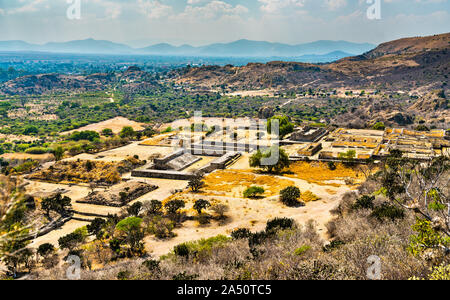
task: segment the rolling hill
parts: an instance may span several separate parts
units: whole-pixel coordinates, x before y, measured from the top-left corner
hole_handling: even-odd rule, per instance
[[[322,88],[355,87],[399,90],[406,89],[410,90],[420,87],[425,87],[429,90],[440,88],[448,89],[448,78],[450,63],[450,33],[428,37],[419,37],[394,41],[382,44],[376,48],[359,56],[347,57],[329,64],[318,65],[294,62],[272,62],[265,64],[257,64],[253,63],[242,67],[227,66],[223,67],[209,66],[186,69],[181,71],[177,79],[177,83],[186,83],[203,88],[210,88],[220,86],[226,86],[238,89],[282,88],[292,88],[304,86]]]

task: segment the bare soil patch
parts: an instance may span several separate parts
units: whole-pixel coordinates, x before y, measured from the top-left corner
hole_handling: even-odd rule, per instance
[[[134,130],[139,131],[145,129],[142,123],[135,122],[123,117],[118,117],[101,122],[92,124],[73,130],[60,133],[63,135],[69,134],[76,131],[88,131],[86,130],[100,132],[105,129],[110,129],[116,134],[120,132],[124,127],[129,126],[133,128]]]

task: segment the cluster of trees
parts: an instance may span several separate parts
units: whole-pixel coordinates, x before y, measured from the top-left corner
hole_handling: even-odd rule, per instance
[[[271,173],[279,173],[281,172],[290,166],[289,157],[284,150],[276,146],[274,146],[269,149],[264,151],[259,150],[254,154],[250,158],[249,163],[251,167],[259,168],[266,172]]]
[[[290,122],[289,118],[286,116],[277,116],[270,118],[267,122],[267,130],[269,134],[278,134],[280,138],[284,137],[288,134],[293,132],[294,130],[294,124]],[[275,131],[276,126],[279,131],[279,133],[275,132]]]

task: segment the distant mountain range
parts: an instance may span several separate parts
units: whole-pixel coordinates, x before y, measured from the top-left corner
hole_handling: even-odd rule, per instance
[[[370,51],[376,46],[368,43],[355,43],[344,41],[328,41],[326,40],[303,44],[293,45],[260,41],[240,40],[229,43],[217,43],[199,47],[195,47],[190,45],[174,46],[169,44],[162,43],[143,48],[133,48],[126,45],[103,40],[86,39],[59,43],[49,43],[42,45],[31,44],[23,41],[0,41],[0,51],[32,51],[62,53],[99,54],[159,55],[178,56],[203,56],[226,57],[295,57],[310,56],[309,59],[322,59],[335,56],[338,59],[352,55],[358,55]]]

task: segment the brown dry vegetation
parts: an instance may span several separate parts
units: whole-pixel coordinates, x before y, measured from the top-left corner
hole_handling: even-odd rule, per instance
[[[101,183],[114,184],[121,181],[121,174],[133,169],[144,164],[144,162],[134,158],[129,158],[118,163],[114,163],[101,161],[77,160],[75,161],[64,161],[58,162],[51,166],[43,170],[37,172],[27,177],[30,179],[61,183]]]
[[[322,162],[298,162],[291,164],[289,169],[290,173],[285,174],[284,176],[288,177],[301,179],[306,181],[312,183],[320,185],[339,186],[341,185],[335,183],[331,183],[328,181],[342,181],[352,179],[357,183],[361,183],[364,179],[364,175],[353,168],[346,166],[342,163],[336,164],[336,170],[330,170],[327,164]]]
[[[414,217],[409,214],[404,220],[380,222],[369,217],[366,211],[345,214],[333,223],[333,232],[343,244],[325,251],[322,241],[317,233],[313,222],[293,229],[281,231],[258,246],[250,246],[246,239],[226,242],[203,248],[188,258],[184,258],[171,254],[162,259],[159,268],[151,271],[141,264],[143,260],[130,260],[111,268],[93,272],[83,271],[82,279],[116,279],[119,272],[126,272],[129,279],[171,279],[180,274],[190,275],[202,280],[318,280],[367,279],[366,274],[368,266],[367,258],[372,255],[378,255],[383,261],[382,273],[383,279],[407,279],[414,276],[423,277],[429,273],[430,264],[408,253],[405,248],[408,244]],[[41,279],[57,279],[64,278],[63,268],[34,275]]]

